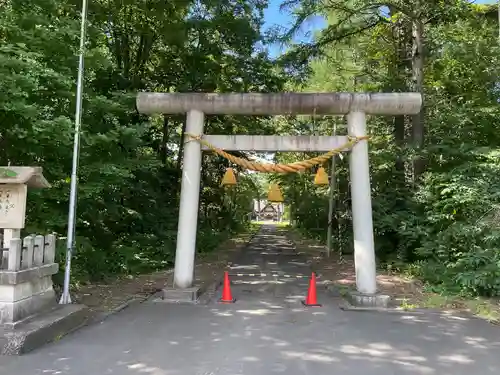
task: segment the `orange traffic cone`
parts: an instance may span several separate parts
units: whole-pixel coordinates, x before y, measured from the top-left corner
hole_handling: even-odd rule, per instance
[[[309,286],[309,287],[306,299],[307,300],[301,302],[304,306],[315,307],[319,307],[322,305],[317,303],[316,282],[316,277],[314,272],[313,271],[310,279]]]
[[[237,300],[232,297],[230,286],[229,276],[227,271],[225,271],[224,276],[223,288],[222,292],[222,296],[219,302],[224,303],[233,303]]]

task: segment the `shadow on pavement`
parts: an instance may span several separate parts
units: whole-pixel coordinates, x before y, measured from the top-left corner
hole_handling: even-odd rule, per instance
[[[483,375],[500,373],[500,329],[481,320],[454,316],[444,313],[388,313],[343,311],[338,308],[338,301],[322,288],[318,289],[318,297],[323,306],[318,308],[305,308],[301,304],[307,289],[309,268],[306,260],[294,252],[293,245],[283,242],[276,246],[276,236],[265,230],[232,267],[232,291],[237,300],[235,304],[218,304],[216,298],[199,305],[181,305],[149,302],[127,309],[98,325],[89,327],[33,353],[17,358],[0,357],[0,374],[33,375],[100,375],[111,374],[188,375],[262,375],[284,373],[288,375],[310,374],[349,375],[425,374],[448,375],[474,374]]]

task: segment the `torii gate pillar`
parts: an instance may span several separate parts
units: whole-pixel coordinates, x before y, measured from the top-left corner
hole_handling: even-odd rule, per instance
[[[192,286],[194,275],[194,266],[196,243],[199,206],[200,184],[202,153],[201,145],[199,142],[186,140],[184,145],[181,190],[177,237],[175,262],[174,279],[174,285],[179,288],[187,288]],[[204,113],[197,110],[191,110],[187,112],[186,127],[186,132],[193,134],[203,134],[204,122]]]
[[[373,229],[370,178],[369,166],[368,145],[367,140],[363,140],[354,146],[350,152],[349,166],[350,174],[353,230],[355,257],[356,280],[357,290],[361,293],[368,294],[372,294],[376,293],[376,270]],[[348,134],[351,136],[356,136],[361,137],[366,135],[366,116],[364,112],[355,111],[347,114]]]
[[[349,136],[366,136],[366,115],[409,115],[419,113],[422,103],[421,95],[417,93],[380,93],[372,94],[350,93],[324,93],[318,94],[298,93],[262,94],[254,93],[230,94],[179,93],[139,93],[136,102],[138,112],[148,114],[176,114],[187,113],[186,131],[192,134],[203,135],[204,114],[249,115],[294,115],[315,113],[319,115],[334,114],[347,114]],[[378,306],[387,304],[388,298],[377,296],[376,275],[368,150],[367,140],[362,140],[352,148],[350,158],[350,168],[356,278],[357,293],[352,293],[350,301],[355,304],[362,305]],[[200,187],[200,176],[202,147],[198,142],[191,142],[185,139],[181,195],[174,279],[174,284],[181,292],[189,290],[193,283],[195,251]],[[257,149],[269,151],[269,145],[273,144],[276,151],[285,151],[304,150],[304,144],[299,145],[298,137],[288,137],[288,141],[280,143],[276,138],[271,136],[267,140],[263,137],[252,137],[252,139],[239,139],[218,138],[223,143],[251,144]],[[320,152],[318,140],[310,139],[306,148]],[[332,139],[322,143],[334,144],[336,139]]]

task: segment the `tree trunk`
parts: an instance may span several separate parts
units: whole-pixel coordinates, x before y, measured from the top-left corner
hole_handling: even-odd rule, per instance
[[[207,163],[207,159],[205,154],[202,154],[201,173],[201,179],[200,194],[199,201],[200,207],[203,211],[203,217],[208,220],[209,214],[209,206],[208,202],[205,202],[203,198],[204,198],[203,194],[204,188],[204,186],[209,186],[209,184],[208,177],[209,179],[208,172],[207,174],[208,169],[206,165]],[[182,176],[181,179],[182,181]]]
[[[396,22],[392,28],[392,34],[394,50],[394,62],[388,66],[388,76],[391,77],[389,91],[405,92],[408,90],[407,83],[409,77],[407,77],[407,69],[411,67],[408,57],[408,43],[411,43],[411,31],[408,23],[403,17]],[[405,115],[391,116],[393,132],[395,143],[399,150],[403,149],[405,142]],[[395,167],[396,171],[400,172],[404,172],[405,164],[402,154],[398,153],[396,156]],[[399,12],[398,10],[390,9],[391,16]],[[402,178],[404,179],[404,174]]]
[[[179,148],[177,162],[176,169],[180,172],[182,167],[182,163],[184,144],[185,133],[186,129],[187,121],[186,117],[184,117],[183,122],[180,140],[179,144]],[[182,172],[178,175],[182,176]]]
[[[424,90],[424,26],[422,20],[413,20],[412,27],[413,46],[412,53],[412,67],[414,91],[420,93],[423,98]],[[412,117],[412,144],[417,155],[413,158],[413,175],[414,181],[417,181],[420,175],[424,172],[425,166],[425,161],[419,154],[424,144],[424,131],[425,127],[424,116],[424,102],[420,111],[420,112]]]
[[[337,236],[338,232],[338,224],[337,220],[334,221],[335,212],[336,206],[336,192],[337,188],[336,179],[336,155],[333,155],[331,161],[330,181],[329,200],[328,222],[327,233],[327,257],[331,257],[330,256],[332,250],[333,240],[333,234],[335,231],[336,240],[338,240]],[[337,125],[338,124],[334,123],[333,136],[337,136]]]
[[[167,115],[163,115],[163,119],[162,136],[162,142],[160,148],[160,158],[163,165],[166,165],[167,159],[167,146],[169,138],[169,119]]]
[[[408,57],[409,28],[407,24],[403,22],[400,22],[399,27],[397,44],[398,48],[396,65],[397,69],[396,75],[397,91],[407,91],[407,84],[408,78],[406,74],[407,68],[410,68],[410,64]],[[395,116],[394,121],[394,135],[396,144],[400,150],[404,147],[405,141],[405,115]],[[396,170],[403,172],[405,168],[404,164],[404,160],[401,154],[399,154],[396,161]]]

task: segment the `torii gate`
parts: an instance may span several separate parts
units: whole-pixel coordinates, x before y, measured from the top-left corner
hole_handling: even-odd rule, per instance
[[[204,114],[249,115],[304,115],[313,113],[321,115],[347,114],[348,135],[354,137],[362,137],[366,135],[366,115],[409,115],[418,113],[423,102],[420,93],[376,93],[372,94],[352,93],[232,93],[225,94],[209,93],[150,93],[144,92],[138,94],[136,102],[137,110],[144,114],[187,114],[186,133],[198,135],[215,146],[224,150],[257,151],[327,151],[340,146],[347,141],[347,137],[319,136],[272,136],[204,135]],[[352,148],[350,155],[350,170],[356,282],[357,291],[363,295],[372,296],[377,292],[369,165],[368,146],[366,138]],[[173,287],[183,291],[193,286],[195,251],[199,205],[202,145],[186,137],[183,155],[183,168]]]

